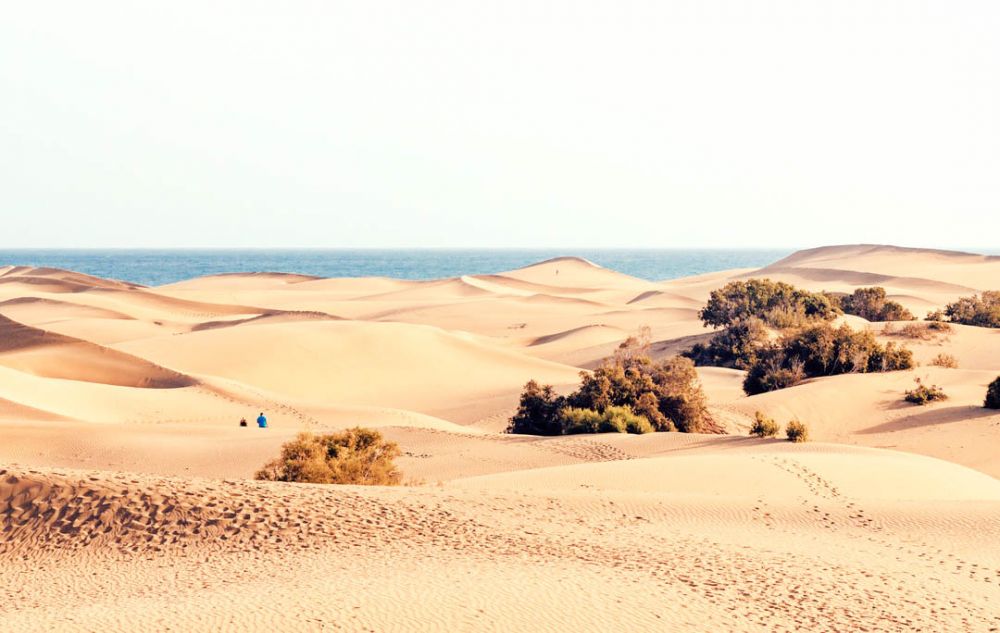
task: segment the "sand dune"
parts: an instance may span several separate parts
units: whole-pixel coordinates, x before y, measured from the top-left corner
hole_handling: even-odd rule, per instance
[[[551,383],[566,391],[629,336],[648,330],[654,358],[670,356],[712,336],[696,315],[711,291],[734,279],[769,277],[816,290],[842,291],[876,283],[918,315],[983,289],[1000,289],[1000,257],[856,244],[802,251],[759,270],[734,270],[657,283],[636,279],[575,257],[558,258],[512,271],[437,280],[337,279],[274,273],[214,275],[154,288],[52,269],[0,266],[0,629],[7,631],[317,630],[986,631],[999,628],[1000,551],[994,543],[1000,515],[1000,412],[981,408],[986,385],[1000,373],[1000,331],[964,326],[920,339],[901,335],[902,324],[874,324],[847,315],[839,320],[911,348],[920,365],[913,371],[828,377],[747,398],[741,370],[705,367],[698,370],[714,416],[732,435],[660,434],[535,437],[502,434],[527,379]],[[358,425],[375,427],[400,445],[404,488],[368,488],[255,482],[251,475],[300,430],[327,431]],[[813,441],[803,445],[745,436],[754,412],[808,423]],[[949,400],[920,407],[901,401],[916,377],[943,387]],[[264,410],[272,424],[265,430],[235,424]],[[954,356],[958,369],[930,365],[938,353]]]

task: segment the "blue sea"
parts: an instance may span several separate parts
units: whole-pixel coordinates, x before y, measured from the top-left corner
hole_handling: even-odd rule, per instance
[[[580,249],[272,249],[157,250],[149,249],[76,250],[18,249],[0,251],[0,265],[20,265],[54,267],[151,286],[164,284],[206,275],[231,272],[275,272],[298,273],[326,277],[349,277],[382,276],[406,279],[433,279],[460,275],[502,272],[559,256],[582,257],[607,268],[640,278],[657,281],[733,268],[764,266],[790,254],[791,250],[724,249],[656,250]]]

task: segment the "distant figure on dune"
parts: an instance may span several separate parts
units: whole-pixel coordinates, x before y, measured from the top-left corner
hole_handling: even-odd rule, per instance
[[[257,423],[259,428],[267,428],[267,420],[263,413],[262,411],[257,418]]]
[[[239,426],[242,427],[246,427],[248,426],[246,418],[241,418],[241,419],[239,422]]]

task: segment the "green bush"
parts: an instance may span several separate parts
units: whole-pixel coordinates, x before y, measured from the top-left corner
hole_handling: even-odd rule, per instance
[[[930,361],[930,365],[948,368],[958,368],[959,364],[955,356],[943,353],[939,353]]]
[[[828,323],[822,323],[787,333],[777,342],[759,351],[757,360],[749,369],[743,385],[745,393],[751,395],[793,386],[805,378],[843,374],[892,371],[912,368],[914,364],[912,351],[891,343],[881,346],[871,331],[855,331],[845,324],[835,329]]]
[[[945,400],[947,397],[943,390],[936,385],[928,386],[922,383],[921,378],[915,378],[916,387],[905,392],[904,400],[918,405],[923,405],[929,402]]]
[[[681,354],[693,360],[697,366],[716,366],[747,370],[757,359],[759,350],[766,345],[769,339],[769,331],[763,320],[757,317],[738,318],[728,326],[714,335],[707,344],[699,343]]]
[[[754,317],[773,327],[780,328],[796,327],[812,321],[833,319],[838,312],[828,297],[820,293],[812,293],[781,282],[775,282],[768,279],[751,279],[746,281],[734,281],[712,292],[706,305],[698,314],[706,326],[717,326],[728,327],[738,320],[744,320]]]
[[[295,440],[285,443],[282,447],[281,455],[267,464],[255,474],[255,478],[262,480],[309,483],[373,485],[395,485],[400,483],[402,476],[393,461],[401,453],[395,443],[385,441],[379,432],[363,428],[354,428],[337,433],[317,436],[307,433],[299,434]]]
[[[1000,328],[1000,291],[986,291],[979,295],[961,298],[955,302],[947,305],[944,312],[951,322],[968,325],[993,328]]]
[[[1000,409],[1000,377],[998,377],[989,385],[984,403],[984,408],[996,409]]]
[[[594,432],[603,428],[615,431],[620,423],[634,432],[644,432],[645,425],[614,408],[626,407],[629,415],[639,417],[655,431],[720,432],[708,410],[705,396],[692,360],[677,356],[656,363],[650,359],[639,342],[631,339],[622,345],[613,357],[607,359],[592,372],[581,372],[581,384],[577,390],[564,398],[556,395],[550,386],[543,387],[534,381],[529,382],[521,396],[520,406],[508,425],[507,432],[543,435],[557,435],[569,432]],[[614,415],[596,422],[594,416],[580,411],[589,411],[603,416],[611,408]]]
[[[798,443],[808,441],[809,437],[808,427],[803,423],[794,418],[793,420],[786,425],[786,436],[789,441]]]
[[[628,406],[609,406],[603,412],[573,407],[566,407],[559,412],[559,418],[562,424],[564,434],[602,433],[610,432],[640,434],[653,432],[654,428],[646,418],[636,414]]]
[[[781,348],[771,348],[749,369],[743,383],[743,390],[748,396],[777,390],[795,386],[807,378],[801,362],[790,362],[785,359]]]
[[[755,420],[750,429],[750,434],[761,438],[768,437],[774,437],[778,434],[780,427],[773,419],[766,416],[758,410],[755,414]]]
[[[600,412],[590,409],[585,409],[574,407],[565,407],[558,412],[558,418],[562,434],[599,433],[603,416]]]
[[[897,302],[888,300],[885,289],[881,287],[858,288],[851,294],[840,298],[839,303],[840,308],[847,314],[855,315],[872,322],[915,320],[916,316]]]

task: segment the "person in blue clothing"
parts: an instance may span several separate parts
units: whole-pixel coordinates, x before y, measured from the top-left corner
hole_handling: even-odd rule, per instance
[[[262,411],[257,418],[257,423],[259,428],[267,428],[267,420],[263,413]]]

